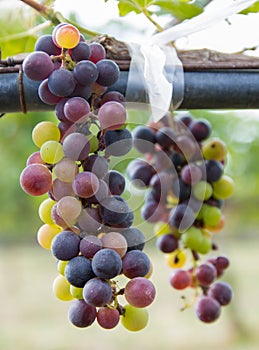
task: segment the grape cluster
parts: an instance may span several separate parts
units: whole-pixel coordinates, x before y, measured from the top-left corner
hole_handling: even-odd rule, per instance
[[[53,291],[56,297],[65,301],[73,300],[68,312],[69,322],[78,327],[89,327],[96,319],[100,326],[106,329],[114,328],[120,320],[127,330],[137,331],[145,327],[148,321],[148,312],[146,308],[153,302],[156,292],[153,283],[148,279],[153,272],[149,256],[144,252],[145,236],[139,229],[133,226],[134,214],[123,197],[125,186],[125,177],[119,172],[109,168],[109,161],[112,156],[118,157],[127,154],[132,147],[132,136],[125,123],[127,116],[124,97],[116,91],[106,92],[107,87],[111,85],[119,78],[119,68],[114,62],[106,59],[104,48],[98,43],[87,44],[76,28],[68,24],[62,23],[54,29],[53,34],[40,37],[36,44],[36,51],[28,55],[23,64],[24,73],[31,79],[42,81],[39,87],[39,96],[46,103],[55,105],[55,111],[59,124],[48,121],[42,121],[35,126],[32,132],[33,143],[40,149],[28,157],[26,165],[20,176],[21,187],[27,193],[34,196],[47,195],[39,207],[39,216],[43,223],[37,234],[38,243],[44,248],[50,250],[57,263],[58,275],[53,283]],[[123,296],[127,305],[120,304]]]
[[[220,305],[226,305],[231,301],[232,289],[227,283],[216,281],[222,274],[229,264],[227,257],[219,256],[203,262],[201,257],[217,249],[213,241],[213,236],[224,228],[224,216],[222,212],[223,201],[232,195],[234,188],[233,179],[224,173],[227,151],[225,143],[217,137],[211,137],[211,124],[205,119],[195,119],[188,113],[171,119],[167,115],[158,123],[151,122],[144,126],[137,126],[133,131],[133,139],[134,147],[145,157],[131,161],[128,166],[127,171],[129,177],[137,187],[147,189],[144,203],[141,209],[142,218],[155,225],[155,232],[157,236],[157,246],[165,255],[165,259],[170,267],[175,269],[170,279],[171,286],[179,291],[189,287],[193,288],[196,302],[196,314],[201,321],[208,323],[215,321],[220,316]],[[188,256],[192,266],[183,267],[188,263]],[[191,304],[186,301],[185,308]]]

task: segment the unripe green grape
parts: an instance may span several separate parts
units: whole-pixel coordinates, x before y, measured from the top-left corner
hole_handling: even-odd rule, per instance
[[[234,191],[234,183],[233,179],[229,176],[225,175],[223,175],[219,181],[215,182],[212,184],[213,188],[213,196],[217,199],[225,199],[231,197]]]
[[[45,223],[50,225],[54,224],[54,222],[51,215],[51,211],[53,207],[56,202],[50,198],[46,198],[40,205],[38,211],[39,216],[41,220]]]
[[[208,235],[202,234],[201,240],[199,246],[197,250],[198,253],[203,254],[207,254],[211,251],[212,247],[212,243],[211,239]]]
[[[221,219],[221,210],[217,207],[212,206],[205,204],[204,204],[201,209],[200,213],[199,214],[199,218],[201,218],[206,226],[214,226],[218,225]]]
[[[79,299],[83,299],[83,288],[76,287],[72,285],[70,285],[70,293],[74,298]]]
[[[60,139],[60,131],[58,127],[53,123],[49,121],[44,121],[39,123],[34,127],[34,128],[32,132],[32,139],[34,143],[34,144],[40,148],[46,141],[59,141]]]
[[[207,182],[205,181],[201,181],[193,185],[193,193],[195,197],[196,198],[201,201],[202,201],[206,200],[210,198],[213,192],[212,186]]]
[[[88,141],[89,139],[90,147],[90,153],[93,153],[97,151],[99,145],[99,141],[97,137],[94,135],[87,135]]]
[[[59,299],[63,301],[69,301],[73,299],[73,297],[70,292],[70,285],[69,283],[64,276],[60,275],[58,275],[54,280],[53,282],[52,289],[55,296]]]
[[[124,306],[125,313],[121,317],[121,322],[124,327],[130,331],[139,331],[145,328],[148,322],[148,313],[147,309],[143,308],[136,308],[129,304],[128,304]]]
[[[62,145],[59,142],[55,141],[47,141],[41,146],[40,153],[41,157],[43,160],[45,162],[49,164],[55,164],[59,162],[64,157],[64,153]]]
[[[58,260],[57,267],[58,272],[62,275],[65,276],[65,268],[68,262],[69,261],[66,261]]]
[[[162,235],[171,233],[172,229],[168,224],[161,222],[157,223],[156,223],[154,227],[154,233],[157,237],[162,236]]]
[[[197,227],[192,226],[181,235],[182,241],[186,247],[187,248],[197,251],[198,251],[200,246],[203,239],[202,233],[201,233],[200,229],[196,228]]]
[[[205,159],[212,160],[223,161],[225,158],[227,151],[226,146],[224,142],[218,138],[212,138],[214,139],[209,140],[203,144],[202,148],[202,152]]]

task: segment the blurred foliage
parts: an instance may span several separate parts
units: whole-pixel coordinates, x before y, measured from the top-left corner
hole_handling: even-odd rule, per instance
[[[0,215],[1,226],[0,231],[0,240],[35,240],[35,233],[41,224],[36,211],[42,199],[28,196],[21,189],[19,183],[19,176],[26,163],[27,157],[36,150],[31,139],[31,132],[35,124],[43,120],[56,120],[53,112],[29,113],[25,115],[20,113],[3,116],[0,121],[0,145],[1,149],[0,162],[1,171],[0,192],[0,204],[1,208]],[[195,118],[207,118],[211,123],[213,128],[213,136],[217,135],[225,141],[229,150],[229,157],[227,161],[227,172],[236,180],[236,190],[233,199],[229,200],[227,207],[232,215],[228,218],[234,225],[235,231],[241,233],[246,224],[246,231],[253,231],[253,227],[259,223],[259,217],[257,212],[259,193],[259,163],[256,158],[259,153],[259,111],[197,111],[190,111]],[[51,27],[33,10],[19,1],[8,1],[0,0],[0,44],[3,58],[20,53],[33,51],[34,44],[38,36],[51,31]],[[144,114],[140,116],[138,111],[136,115],[132,117],[131,122],[136,118],[137,122],[144,121],[148,116]],[[121,161],[114,166],[122,172],[126,166],[125,161]],[[207,1],[195,1],[201,6]],[[137,156],[132,152],[132,158]],[[136,217],[140,219],[139,212]]]

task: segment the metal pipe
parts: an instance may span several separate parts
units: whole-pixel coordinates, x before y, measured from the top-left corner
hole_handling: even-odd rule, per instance
[[[201,109],[255,109],[259,108],[259,70],[255,69],[246,70],[242,69],[238,70],[187,71],[184,72],[184,95],[183,100],[178,109],[182,110]],[[22,83],[19,73],[15,72],[0,74],[0,113],[11,113],[25,111],[42,111],[53,110],[55,107],[44,104],[39,98],[37,92],[39,82],[30,81],[26,76],[22,76]],[[129,102],[146,102],[146,94],[141,81],[137,76],[131,90]],[[127,89],[128,75],[128,71],[122,71],[119,80],[109,89],[115,89],[125,95]]]

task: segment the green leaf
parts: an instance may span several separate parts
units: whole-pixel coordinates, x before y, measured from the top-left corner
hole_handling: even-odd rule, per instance
[[[138,14],[143,12],[143,9],[147,9],[150,5],[154,3],[154,1],[152,0],[119,0],[118,3],[118,7],[120,16],[124,16],[131,12],[134,12]],[[106,2],[109,0],[105,0]]]
[[[163,12],[163,14],[170,14],[179,19],[179,20],[183,20],[191,18],[198,15],[203,12],[203,8],[193,3],[192,4],[186,3],[181,2],[181,1],[174,0],[168,1],[170,0],[156,0],[152,3],[160,7],[160,8]]]
[[[246,15],[250,13],[255,13],[259,12],[259,1],[256,1],[253,5],[247,8],[240,12],[241,14],[245,14]]]

